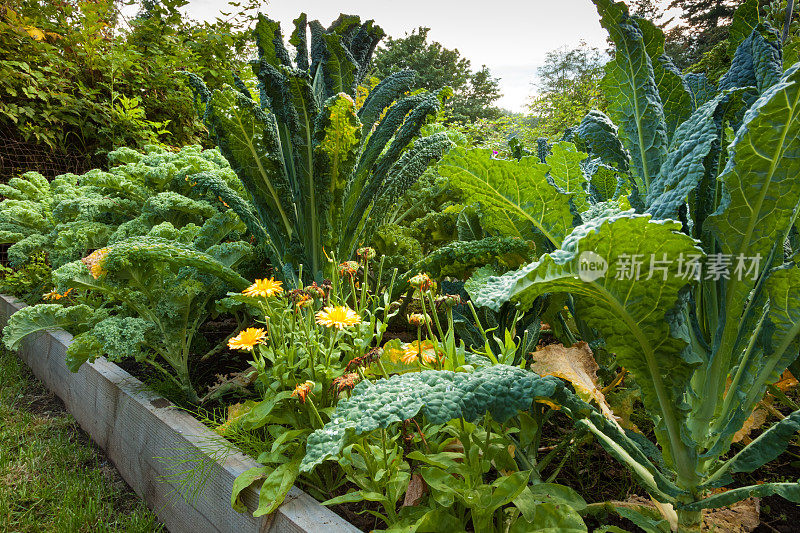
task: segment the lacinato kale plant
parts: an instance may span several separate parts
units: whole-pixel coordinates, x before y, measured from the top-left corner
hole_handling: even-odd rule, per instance
[[[800,428],[800,410],[789,415],[747,445],[731,452],[731,442],[767,389],[798,356],[800,324],[800,279],[795,228],[800,198],[800,63],[782,73],[780,44],[773,30],[760,23],[739,44],[731,69],[716,86],[699,76],[680,74],[663,54],[663,34],[650,22],[629,16],[625,3],[595,0],[602,22],[616,46],[615,58],[607,65],[603,84],[612,124],[595,113],[581,124],[577,131],[591,153],[622,171],[628,155],[632,210],[584,218],[572,229],[564,200],[552,199],[562,217],[542,216],[536,228],[558,248],[518,271],[489,279],[477,295],[477,303],[496,309],[509,300],[524,309],[546,293],[569,293],[576,316],[601,335],[609,352],[632,374],[641,389],[643,403],[654,424],[660,454],[638,437],[599,426],[589,417],[575,420],[590,430],[614,457],[625,463],[660,506],[672,530],[699,526],[703,509],[726,506],[750,496],[778,495],[800,503],[800,482],[767,483],[720,491],[739,472],[752,472],[778,456]]]
[[[436,118],[451,90],[445,89],[432,93],[413,90],[415,73],[401,70],[378,84],[359,108],[355,91],[367,72],[373,51],[384,32],[371,21],[362,23],[358,17],[343,15],[328,28],[301,15],[289,40],[295,51],[286,50],[279,23],[260,15],[255,30],[258,58],[252,65],[259,84],[254,95],[242,84],[210,92],[195,75],[188,78],[204,109],[203,118],[224,156],[230,161],[248,195],[236,194],[214,177],[203,173],[192,177],[198,184],[220,196],[244,221],[277,270],[287,279],[295,278],[300,267],[319,282],[329,264],[325,256],[335,256],[337,260],[353,259],[357,247],[368,241],[392,204],[452,143],[444,132],[418,138],[421,127]]]

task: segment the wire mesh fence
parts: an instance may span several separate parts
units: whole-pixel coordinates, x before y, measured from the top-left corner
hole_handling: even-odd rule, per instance
[[[60,174],[69,173],[81,174],[96,166],[96,161],[90,155],[57,151],[45,145],[24,140],[15,129],[0,123],[0,182],[5,183],[12,177],[31,171],[35,171],[50,179]]]
[[[45,145],[24,140],[15,128],[0,123],[0,183],[7,183],[12,177],[17,176],[29,171],[37,171],[47,179],[51,179],[58,175],[68,173],[81,174],[97,166],[97,160],[85,154],[59,152]],[[4,265],[8,264],[7,252],[9,245],[0,243],[0,264]],[[0,194],[0,200],[4,199]]]

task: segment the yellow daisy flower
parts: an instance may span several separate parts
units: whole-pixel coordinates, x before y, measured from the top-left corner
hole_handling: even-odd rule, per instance
[[[400,358],[402,362],[409,365],[419,362],[419,354],[421,350],[422,361],[427,364],[433,363],[437,360],[436,351],[430,341],[423,341],[420,349],[417,341],[414,341],[406,345]]]
[[[267,298],[283,292],[281,281],[277,281],[273,278],[265,279],[256,279],[254,284],[242,291],[245,295],[253,297],[262,297]]]
[[[316,323],[330,328],[334,327],[340,330],[350,326],[356,325],[361,323],[361,319],[358,314],[347,306],[328,306],[316,313]]]
[[[249,351],[251,351],[255,345],[262,344],[267,337],[267,334],[265,330],[261,328],[247,328],[236,336],[230,339],[227,346],[231,349],[239,349]]]

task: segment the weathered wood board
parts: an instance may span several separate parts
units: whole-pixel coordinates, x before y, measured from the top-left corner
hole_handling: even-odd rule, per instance
[[[167,400],[146,389],[141,382],[114,364],[100,357],[93,363],[83,365],[77,374],[70,372],[65,363],[65,354],[72,337],[62,329],[31,336],[25,342],[18,354],[41,381],[60,398],[79,424],[106,453],[126,481],[157,515],[172,533],[213,533],[218,532],[247,533],[308,532],[355,533],[359,530],[294,486],[285,501],[273,515],[256,519],[250,514],[239,514],[229,506],[233,481],[241,473],[260,464],[227,446],[219,436]],[[0,295],[0,327],[4,326],[9,316],[25,305],[12,297]],[[251,511],[257,506],[258,492],[249,488],[242,496]],[[192,483],[181,485],[188,478],[180,473],[191,469],[198,474]]]

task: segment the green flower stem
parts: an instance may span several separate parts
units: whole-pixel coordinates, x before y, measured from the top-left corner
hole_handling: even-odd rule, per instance
[[[305,402],[309,407],[311,411],[313,416],[312,421],[316,421],[318,425],[315,426],[314,429],[320,429],[324,427],[324,423],[321,418],[320,414],[315,405],[313,401],[310,397],[307,397]]]

